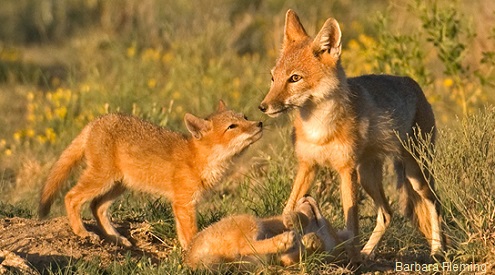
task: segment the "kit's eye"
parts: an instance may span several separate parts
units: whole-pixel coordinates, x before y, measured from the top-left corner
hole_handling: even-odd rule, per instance
[[[302,78],[303,77],[297,74],[294,74],[290,76],[289,81],[289,82],[294,83],[300,81]]]
[[[238,127],[238,125],[236,124],[232,124],[228,126],[227,129],[228,130],[234,129]]]

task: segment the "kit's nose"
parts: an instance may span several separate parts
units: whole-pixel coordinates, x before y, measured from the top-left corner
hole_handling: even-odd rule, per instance
[[[258,108],[259,108],[260,111],[265,112],[266,112],[267,108],[266,104],[262,103],[261,103]]]

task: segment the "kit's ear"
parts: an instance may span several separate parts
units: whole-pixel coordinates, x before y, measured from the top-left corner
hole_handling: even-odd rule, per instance
[[[211,129],[211,122],[207,120],[200,118],[197,117],[189,113],[186,113],[184,119],[186,126],[186,127],[195,139],[199,139],[202,138],[205,133]]]
[[[217,108],[217,112],[222,112],[227,110],[227,107],[224,101],[222,100],[220,100]]]

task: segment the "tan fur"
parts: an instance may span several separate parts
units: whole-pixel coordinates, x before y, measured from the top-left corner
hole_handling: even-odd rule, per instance
[[[99,237],[85,229],[80,216],[81,208],[85,202],[91,201],[91,209],[99,226],[109,238],[127,246],[131,246],[130,242],[119,234],[111,224],[106,212],[115,199],[127,189],[154,194],[165,197],[171,201],[176,223],[178,237],[182,247],[186,249],[197,231],[195,206],[202,193],[222,180],[232,166],[232,160],[262,136],[262,122],[249,121],[241,114],[228,110],[221,100],[217,111],[204,120],[187,113],[184,121],[193,137],[187,137],[152,124],[135,117],[118,114],[106,115],[88,124],[63,153],[50,172],[41,194],[39,213],[41,217],[46,216],[57,192],[65,182],[72,168],[84,158],[86,166],[76,185],[66,194],[65,201],[68,218],[74,233],[82,237]]]
[[[285,34],[282,52],[272,71],[272,83],[269,91],[259,108],[268,115],[275,116],[292,109],[297,110],[294,121],[295,137],[295,149],[299,164],[297,175],[285,211],[293,209],[295,202],[308,191],[314,178],[317,167],[331,167],[341,175],[341,195],[346,226],[354,240],[354,248],[347,249],[353,261],[360,261],[360,256],[355,251],[359,234],[358,207],[358,187],[361,186],[372,198],[377,208],[377,224],[368,242],[361,252],[369,257],[373,252],[390,222],[392,213],[382,186],[382,169],[384,158],[389,157],[394,161],[399,180],[398,186],[408,206],[409,213],[431,244],[431,254],[440,254],[443,250],[442,235],[438,201],[433,192],[433,179],[427,174],[426,180],[414,159],[401,145],[400,139],[405,140],[409,137],[415,143],[414,129],[421,129],[421,133],[433,133],[432,146],[434,142],[435,128],[434,116],[431,108],[418,84],[410,78],[386,75],[366,75],[348,79],[340,63],[341,45],[341,32],[337,21],[331,18],[327,20],[317,36],[313,39],[307,35],[296,14],[290,10],[286,14]]]
[[[185,256],[185,264],[194,269],[204,268],[211,270],[217,270],[223,266],[235,266],[239,269],[248,269],[261,263],[277,262],[287,266],[298,262],[303,254],[311,254],[317,252],[328,252],[326,260],[334,260],[339,256],[340,250],[338,246],[341,242],[341,237],[322,215],[315,200],[310,197],[303,197],[297,203],[294,210],[284,215],[261,219],[248,215],[238,215],[225,218],[203,230],[195,236]]]

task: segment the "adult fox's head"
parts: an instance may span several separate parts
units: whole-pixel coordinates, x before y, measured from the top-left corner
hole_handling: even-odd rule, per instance
[[[302,107],[310,100],[316,103],[320,100],[331,96],[332,91],[339,86],[340,80],[346,77],[345,76],[339,62],[341,50],[341,32],[337,21],[332,18],[327,19],[321,30],[314,39],[307,34],[298,17],[294,11],[288,9],[286,16],[283,45],[280,57],[271,71],[272,79],[270,90],[258,108],[263,112],[274,117],[287,110]]]

